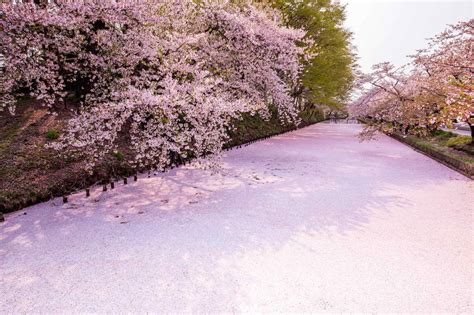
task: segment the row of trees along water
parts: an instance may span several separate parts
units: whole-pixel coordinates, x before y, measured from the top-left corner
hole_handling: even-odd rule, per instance
[[[371,73],[363,75],[358,83],[361,95],[350,107],[353,116],[369,119],[370,123],[365,132],[370,136],[374,131],[379,130],[386,132],[401,132],[424,136],[443,126],[452,127],[455,122],[462,122],[470,124],[471,134],[474,139],[474,20],[460,22],[450,26],[443,32],[430,39],[425,49],[421,49],[411,56],[412,60],[409,64],[399,68],[387,62],[375,65]]]
[[[233,128],[232,122],[247,114],[268,118],[271,110],[276,110],[282,124],[298,124],[301,112],[324,106],[341,108],[346,101],[353,82],[354,56],[350,48],[350,33],[342,27],[345,8],[329,0],[209,1],[170,0],[72,1],[55,0],[46,2],[4,1],[0,8],[0,52],[3,58],[0,106],[3,115],[14,115],[18,98],[26,96],[38,100],[54,115],[61,109],[67,108],[72,114],[65,129],[50,147],[65,155],[83,159],[85,169],[91,172],[105,156],[116,150],[119,140],[125,141],[132,154],[129,162],[136,168],[166,169],[175,159],[204,158],[212,162],[228,139],[228,131]]]

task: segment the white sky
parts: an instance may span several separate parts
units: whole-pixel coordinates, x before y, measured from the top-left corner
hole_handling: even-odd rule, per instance
[[[346,12],[347,18],[345,25],[354,33],[354,43],[358,50],[359,62],[362,71],[368,72],[373,64],[384,61],[390,61],[399,67],[410,60],[406,56],[415,53],[417,49],[424,48],[426,44],[426,39],[435,35],[445,29],[447,24],[454,24],[459,21],[474,18],[474,1],[463,0],[361,0],[339,0],[343,4],[347,4]]]

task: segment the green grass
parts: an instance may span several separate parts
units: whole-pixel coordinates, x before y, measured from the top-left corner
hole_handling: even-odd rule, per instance
[[[54,140],[58,138],[59,138],[59,131],[55,130],[48,130],[46,133],[46,138],[50,140]]]
[[[442,130],[436,130],[431,133],[431,134],[433,137],[443,139],[447,139],[452,138],[457,136],[457,135],[451,132],[449,132]]]
[[[421,149],[428,150],[436,151],[441,153],[451,158],[471,164],[474,164],[474,145],[466,144],[467,138],[469,138],[469,143],[471,139],[470,137],[462,136],[443,131],[442,133],[438,133],[438,136],[434,136],[427,138],[422,138],[412,135],[405,136],[409,142],[414,144]],[[453,145],[448,147],[447,143],[448,142]],[[469,152],[469,149],[473,150],[472,152]]]
[[[469,136],[455,136],[457,137],[452,137],[448,139],[445,143],[446,146],[451,147],[467,145],[471,143],[472,142],[472,138]]]
[[[430,144],[443,149],[445,151],[455,155],[460,155],[464,159],[474,159],[474,144],[470,136],[463,136],[450,132],[441,130],[437,130],[432,132],[430,137],[428,137],[425,139],[419,141],[424,141]]]

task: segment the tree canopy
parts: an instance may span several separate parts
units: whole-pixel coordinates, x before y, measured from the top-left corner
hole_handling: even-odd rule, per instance
[[[382,130],[388,132],[401,130],[408,133],[423,135],[442,126],[450,126],[456,121],[466,122],[471,126],[471,130],[474,135],[474,80],[473,51],[474,19],[448,26],[445,30],[428,41],[427,48],[419,50],[412,58],[412,62],[406,66],[397,68],[388,62],[375,65],[372,72],[361,77],[362,96],[350,106],[353,115],[361,117],[367,117],[371,119],[371,123],[367,131]]]
[[[296,28],[303,29],[306,33],[305,37],[306,41],[302,44],[307,53],[311,56],[308,60],[302,60],[304,68],[301,78],[302,88],[296,92],[304,95],[310,105],[326,105],[340,108],[346,103],[354,80],[354,73],[356,57],[350,42],[352,34],[342,26],[345,19],[345,7],[331,0],[268,0],[272,5],[280,10],[287,25]]]
[[[200,2],[165,0],[154,0],[138,3],[132,0],[118,2],[110,0],[97,2],[85,1],[58,1],[46,8],[30,3],[1,5],[0,53],[4,55],[3,80],[0,95],[0,109],[8,107],[13,112],[18,96],[27,94],[43,101],[52,111],[72,93],[80,97],[80,106],[74,109],[74,117],[70,120],[66,131],[53,146],[60,152],[84,156],[90,171],[105,155],[116,149],[120,133],[126,134],[134,154],[132,162],[136,167],[165,169],[175,157],[209,157],[218,153],[227,139],[227,131],[233,118],[239,118],[242,113],[258,113],[263,117],[268,116],[270,105],[277,108],[281,120],[290,123],[298,123],[298,112],[291,92],[298,83],[301,68],[298,58],[305,52],[295,44],[304,37],[304,31],[283,26],[278,10],[263,10],[249,3],[241,5],[225,2]]]

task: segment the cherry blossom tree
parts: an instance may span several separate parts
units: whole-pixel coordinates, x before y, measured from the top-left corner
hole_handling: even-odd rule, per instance
[[[413,57],[417,70],[424,73],[423,80],[419,80],[420,88],[430,95],[435,98],[442,98],[445,102],[436,102],[436,113],[431,117],[431,123],[436,124],[440,124],[451,125],[454,120],[468,122],[471,127],[471,132],[474,138],[474,23],[474,19],[451,26],[443,32],[432,39],[429,43],[428,48],[419,51]]]
[[[366,126],[363,135],[370,137],[375,131],[379,130],[390,133],[396,131],[409,132],[424,136],[430,129],[435,129],[439,126],[431,124],[429,119],[433,113],[433,99],[429,98],[429,101],[421,101],[427,96],[425,92],[419,88],[420,77],[417,72],[412,72],[407,74],[404,67],[396,69],[391,63],[382,63],[374,66],[372,73],[362,76],[360,83],[366,91],[350,106],[352,116],[362,117],[370,119],[371,123]]]
[[[443,125],[451,126],[454,121],[461,121],[468,122],[474,134],[473,120],[474,106],[473,100],[474,94],[473,67],[474,53],[473,37],[474,31],[474,20],[466,22],[461,22],[448,28],[447,30],[430,40],[428,48],[418,51],[416,55],[412,56],[413,62],[406,67],[395,69],[393,65],[386,63],[375,65],[372,73],[364,75],[359,83],[363,92],[360,98],[351,105],[352,115],[371,119],[371,123],[365,132],[370,135],[374,130],[382,130],[386,132],[403,131],[422,135]]]
[[[43,8],[31,4],[2,5],[1,52],[6,59],[3,71],[5,79],[1,95],[3,104],[13,111],[15,99],[24,92],[41,100],[54,111],[72,92],[81,99],[80,107],[74,108],[75,116],[69,121],[67,130],[53,147],[61,152],[82,156],[87,159],[89,171],[116,147],[118,138],[125,135],[134,154],[133,162],[136,167],[165,169],[177,158],[210,157],[218,154],[226,140],[231,118],[239,118],[242,113],[259,113],[266,116],[269,104],[276,107],[283,123],[298,123],[296,104],[289,91],[297,84],[300,71],[298,59],[303,52],[294,43],[305,35],[302,31],[283,27],[278,13],[274,10],[255,7],[249,3],[236,5],[231,2],[200,2],[167,0],[141,2],[127,1],[76,2],[56,1],[56,5]]]
[[[110,94],[119,82],[125,85],[144,61],[154,60],[157,53],[153,42],[148,40],[152,35],[153,29],[144,25],[151,17],[148,13],[149,6],[145,4],[135,4],[124,2],[117,3],[107,1],[91,4],[80,2],[65,2],[60,5],[38,6],[34,3],[16,4],[5,4],[1,6],[1,52],[5,58],[3,70],[4,84],[2,90],[1,104],[14,110],[14,103],[18,97],[27,94],[43,101],[46,106],[53,107],[58,106],[58,101],[63,101],[68,93],[75,93],[82,97],[98,97]]]

